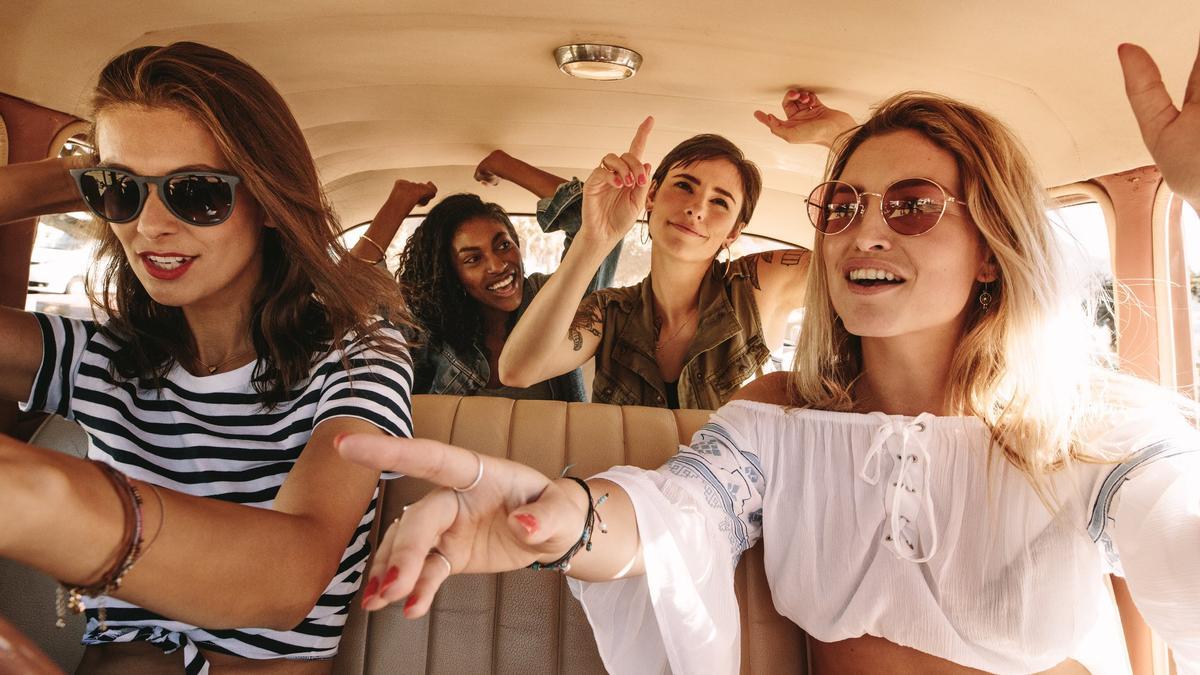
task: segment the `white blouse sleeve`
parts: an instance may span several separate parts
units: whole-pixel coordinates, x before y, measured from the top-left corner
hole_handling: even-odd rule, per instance
[[[1116,476],[1119,489],[1115,489],[1108,510],[1108,534],[1136,605],[1147,621],[1172,649],[1180,673],[1200,673],[1200,447],[1194,434],[1182,442],[1168,441],[1152,446],[1153,456],[1144,459],[1145,451],[1110,473],[1109,482]]]
[[[605,582],[569,581],[573,592],[579,598],[591,624],[605,666],[611,673],[736,673],[740,666],[740,615],[734,589],[734,571],[742,552],[754,545],[761,535],[762,497],[765,486],[756,447],[746,440],[755,437],[751,410],[735,405],[721,409],[666,465],[652,472],[621,466],[597,476],[613,481],[628,493],[635,509],[645,569],[644,576]]]

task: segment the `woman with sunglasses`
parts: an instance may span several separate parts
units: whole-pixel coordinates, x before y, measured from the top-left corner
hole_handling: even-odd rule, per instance
[[[586,481],[546,479],[538,470],[429,441],[350,436],[338,443],[344,457],[470,491],[434,490],[391,528],[370,572],[397,580],[366,603],[373,610],[406,597],[406,616],[422,617],[449,570],[429,549],[442,553],[453,573],[507,570],[527,565],[567,569],[593,626],[605,664],[611,671],[738,672],[740,658],[733,571],[741,553],[761,539],[775,607],[811,635],[810,660],[819,672],[1042,672],[1129,672],[1120,625],[1105,573],[1121,569],[1146,620],[1172,649],[1180,672],[1200,672],[1200,442],[1194,404],[1163,388],[1111,370],[1081,347],[1092,327],[1043,206],[1043,187],[1013,134],[987,113],[944,97],[912,93],[891,98],[833,149],[829,178],[838,183],[818,190],[810,206],[817,232],[803,335],[794,370],[758,380],[712,418],[687,447],[656,472],[619,467]],[[1173,191],[1200,207],[1200,54],[1181,111],[1174,108],[1149,55],[1127,44],[1120,51],[1130,99],[1148,146]],[[611,224],[633,218],[634,187],[589,193],[587,209],[601,208]]]
[[[521,386],[569,371],[596,357],[591,401],[624,405],[712,409],[724,404],[746,381],[759,373],[772,348],[781,345],[789,313],[801,305],[809,252],[799,249],[773,251],[732,259],[729,249],[752,217],[762,186],[758,168],[730,141],[710,133],[690,138],[669,151],[652,176],[640,160],[653,120],[645,120],[627,153],[607,155],[585,185],[576,180],[561,186],[555,199],[572,205],[543,217],[583,220],[576,244],[513,330],[500,359],[500,379],[509,386]],[[636,286],[587,293],[586,282],[605,256],[628,232],[644,204],[648,235],[652,238],[650,274]],[[811,134],[810,142],[831,140],[836,122],[823,132],[812,119],[836,117],[821,110],[796,125]],[[603,196],[606,201],[589,210],[587,195]],[[628,219],[613,218],[612,209],[632,213]],[[627,189],[619,198],[608,194]]]
[[[409,390],[412,375],[401,336],[380,315],[401,319],[404,306],[393,281],[365,261],[346,255],[302,133],[281,96],[258,72],[225,52],[191,42],[126,51],[103,68],[94,97],[95,165],[70,170],[77,192],[70,196],[67,176],[51,162],[16,168],[3,182],[4,218],[74,205],[79,196],[101,221],[99,322],[0,309],[0,397],[77,421],[89,435],[88,461],[0,438],[0,554],[60,579],[59,611],[87,611],[81,672],[203,672],[210,666],[247,672],[328,673],[365,562],[379,473],[341,460],[332,447],[341,434],[410,436]]]

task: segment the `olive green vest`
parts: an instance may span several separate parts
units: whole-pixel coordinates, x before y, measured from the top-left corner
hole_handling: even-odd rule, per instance
[[[753,256],[732,262],[728,277],[722,278],[726,265],[714,262],[712,272],[703,278],[699,295],[698,329],[688,348],[678,382],[680,408],[718,409],[749,379],[756,374],[769,357],[769,350],[765,343],[749,270],[758,260]],[[604,318],[604,331],[595,358],[592,402],[667,407],[666,386],[655,359],[655,334],[651,281],[648,275],[640,284],[624,288],[599,290],[594,294]]]

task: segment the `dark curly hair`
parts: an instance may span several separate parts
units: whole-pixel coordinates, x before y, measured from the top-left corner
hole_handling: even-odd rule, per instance
[[[397,278],[413,317],[425,332],[422,342],[430,343],[443,342],[459,352],[466,352],[471,346],[481,342],[483,327],[482,317],[478,303],[466,293],[453,263],[452,241],[462,223],[475,218],[487,218],[504,225],[515,243],[520,246],[518,234],[508,215],[499,205],[485,201],[476,194],[462,193],[448,196],[433,207],[408,240],[400,256]]]

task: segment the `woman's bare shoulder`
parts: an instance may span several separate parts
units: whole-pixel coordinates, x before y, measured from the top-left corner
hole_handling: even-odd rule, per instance
[[[788,372],[773,372],[758,378],[741,388],[730,400],[747,400],[776,405],[788,405],[787,386]]]

